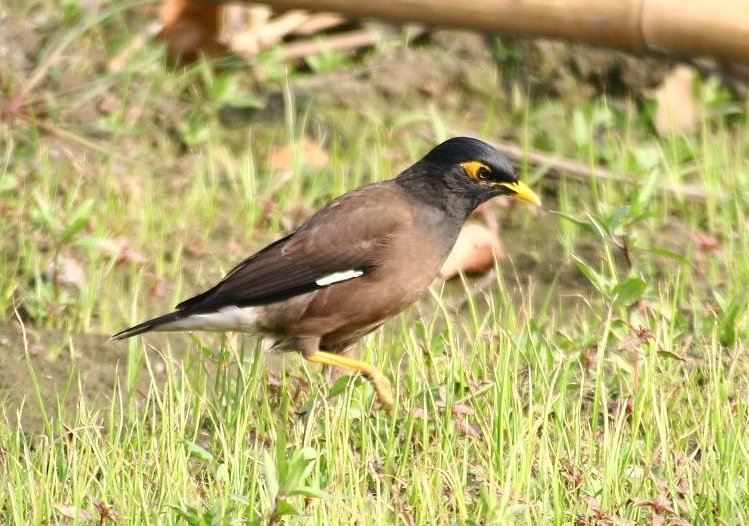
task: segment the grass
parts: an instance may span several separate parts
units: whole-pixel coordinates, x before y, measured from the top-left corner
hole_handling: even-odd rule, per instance
[[[635,175],[640,184],[544,182],[542,169],[523,172],[561,214],[514,212],[503,236],[511,257],[500,265],[497,280],[457,309],[451,307],[473,284],[450,284],[363,341],[362,354],[392,376],[400,398],[396,418],[372,410],[373,392],[367,383],[347,376],[330,385],[293,355],[279,363],[258,358],[255,340],[204,336],[136,339],[117,345],[104,342],[113,331],[160,312],[211,283],[249,252],[274,239],[327,200],[364,182],[386,178],[424,153],[434,141],[467,124],[447,105],[432,109],[412,98],[390,114],[364,120],[367,109],[300,104],[293,88],[282,91],[287,103],[276,118],[237,128],[221,127],[216,111],[225,103],[255,95],[240,72],[214,73],[204,62],[182,72],[165,67],[161,49],[150,45],[127,57],[120,70],[107,69],[148,13],[149,6],[122,6],[87,13],[69,1],[59,13],[43,2],[12,4],[10,13],[32,21],[43,42],[33,49],[35,65],[53,56],[25,97],[26,116],[17,113],[0,131],[0,308],[13,335],[2,351],[22,357],[17,374],[31,378],[24,405],[3,404],[0,422],[0,522],[11,524],[70,523],[331,524],[741,524],[749,522],[749,434],[746,284],[749,280],[749,126],[744,105],[733,102],[711,78],[694,87],[703,118],[696,132],[659,138],[652,134],[648,106],[599,98],[584,102],[486,96],[485,113],[471,123],[488,138],[511,134],[525,144]],[[263,159],[273,145],[289,143],[304,135],[323,137],[331,161],[316,170],[297,157],[289,174],[268,170]],[[3,77],[1,105],[24,90],[35,69],[18,65]],[[658,190],[664,183],[700,185],[705,200],[688,199]],[[83,373],[87,361],[101,362],[109,383]],[[66,363],[62,380],[44,373],[50,363]],[[12,400],[14,385],[0,385],[0,399]],[[267,57],[271,79],[283,68]],[[622,242],[629,248],[631,265],[622,256]]]

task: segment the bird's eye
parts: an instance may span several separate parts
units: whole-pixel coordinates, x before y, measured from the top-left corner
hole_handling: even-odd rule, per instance
[[[492,170],[486,165],[479,161],[465,161],[467,162],[460,163],[468,177],[476,181],[486,181],[491,178]]]

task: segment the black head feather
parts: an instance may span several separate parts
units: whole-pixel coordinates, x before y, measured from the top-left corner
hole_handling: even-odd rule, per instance
[[[500,183],[511,183],[519,180],[509,160],[492,146],[480,140],[468,137],[455,137],[440,144],[431,150],[425,157],[402,173],[396,180],[402,186],[416,199],[446,211],[455,222],[462,221],[480,203],[498,195],[511,192]]]
[[[517,176],[513,167],[509,160],[490,144],[471,137],[456,137],[447,140],[435,147],[423,158],[422,162],[444,167],[456,166],[466,162],[479,162],[487,166],[490,170],[490,176],[493,181],[500,181],[513,182],[517,180]]]

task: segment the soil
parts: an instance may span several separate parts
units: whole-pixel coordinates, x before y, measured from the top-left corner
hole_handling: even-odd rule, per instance
[[[62,415],[71,414],[83,399],[87,407],[94,411],[104,411],[109,406],[118,386],[126,385],[125,373],[128,356],[128,345],[112,345],[106,336],[91,334],[80,334],[66,335],[12,324],[0,328],[0,407],[10,422],[17,421],[24,431],[33,434],[44,430],[45,417],[55,419],[58,404],[63,407]],[[140,378],[140,386],[146,386],[147,378]],[[24,329],[29,352],[25,352]],[[39,386],[40,392],[36,392],[35,384]]]

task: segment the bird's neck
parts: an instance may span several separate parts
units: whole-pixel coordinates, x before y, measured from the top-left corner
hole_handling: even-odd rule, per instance
[[[452,188],[450,184],[452,179],[436,177],[427,170],[415,165],[402,173],[395,179],[396,183],[405,189],[411,198],[445,213],[447,221],[460,226],[468,216],[484,199],[480,196],[460,188]]]

